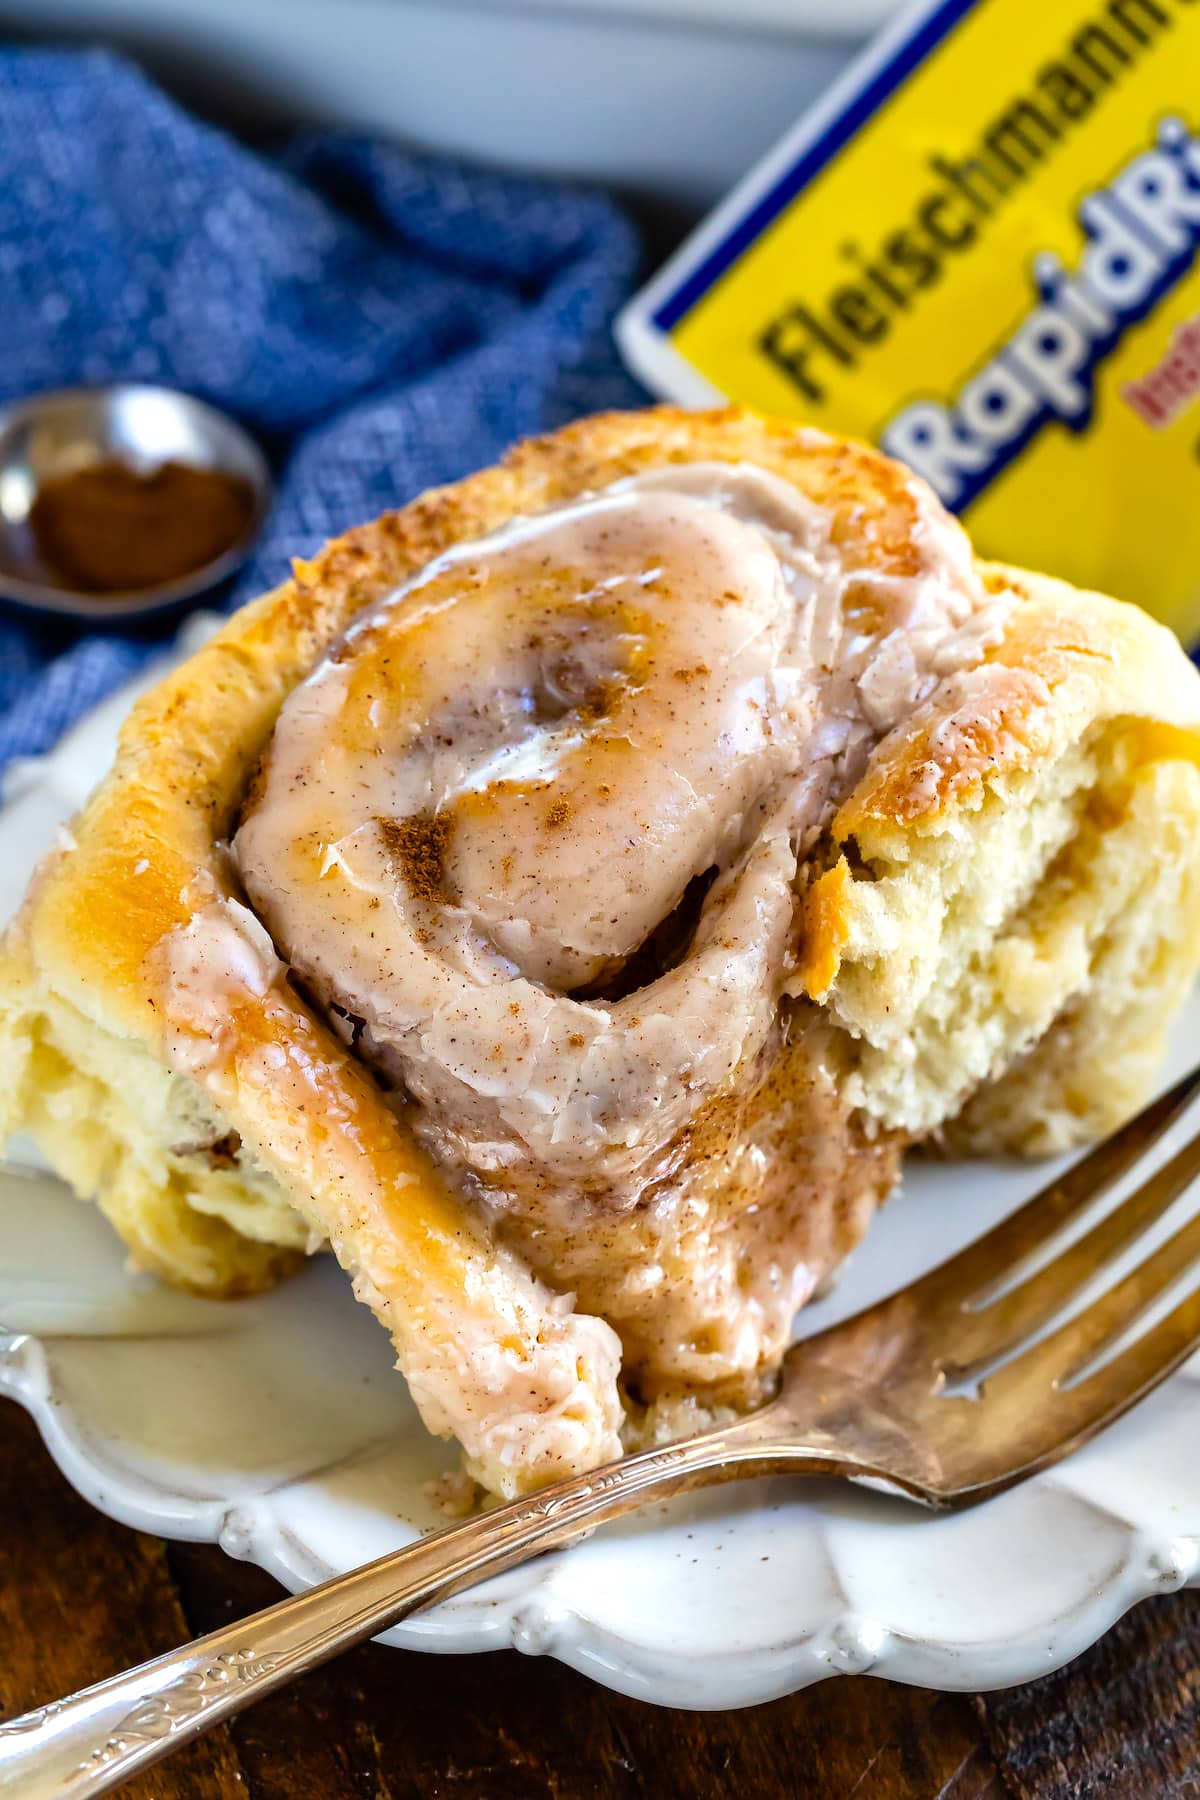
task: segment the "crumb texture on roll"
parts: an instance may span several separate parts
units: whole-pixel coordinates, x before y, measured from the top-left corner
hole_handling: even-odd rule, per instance
[[[461,1442],[473,1475],[510,1494],[761,1398],[787,1342],[795,1311],[840,1263],[895,1182],[903,1147],[933,1134],[970,1149],[1057,1150],[1105,1129],[1141,1099],[1200,953],[1200,679],[1170,635],[1131,607],[974,559],[967,538],[924,485],[873,451],[740,414],[660,411],[587,421],[342,540],[232,624],[133,715],[116,770],[36,885],[0,973],[12,1119],[33,1127],[78,1189],[96,1194],[144,1262],[205,1291],[262,1285],[302,1248],[328,1243],[387,1327],[426,1423]],[[85,952],[97,895],[121,881],[136,899],[102,960]]]

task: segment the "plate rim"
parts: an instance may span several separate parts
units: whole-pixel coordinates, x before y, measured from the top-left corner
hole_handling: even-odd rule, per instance
[[[1122,1531],[1122,1554],[1101,1584],[1083,1583],[1068,1606],[1055,1608],[1052,1633],[1040,1619],[1021,1631],[965,1643],[918,1636],[879,1617],[847,1605],[830,1613],[820,1625],[772,1643],[739,1646],[736,1659],[715,1651],[683,1656],[656,1651],[556,1597],[551,1577],[572,1549],[554,1552],[497,1579],[523,1578],[509,1602],[483,1600],[489,1613],[477,1617],[488,1583],[380,1635],[378,1642],[438,1654],[469,1654],[510,1648],[532,1655],[549,1655],[609,1688],[645,1702],[693,1711],[735,1709],[774,1700],[839,1674],[868,1675],[935,1690],[969,1692],[1013,1686],[1048,1675],[1090,1647],[1135,1604],[1185,1586],[1200,1586],[1200,1530],[1171,1536],[1148,1530],[1062,1478],[1065,1465],[1034,1478],[1043,1491],[1053,1488],[1090,1512],[1105,1514]],[[90,1448],[88,1431],[55,1386],[45,1344],[35,1332],[0,1333],[0,1392],[31,1415],[52,1458],[70,1485],[92,1505],[123,1525],[169,1539],[210,1543],[265,1570],[293,1594],[336,1571],[273,1514],[271,1498],[294,1484],[289,1479],[241,1500],[192,1499],[151,1486],[143,1477],[97,1461]],[[1200,1356],[1169,1379],[1200,1390]],[[337,1460],[335,1467],[354,1461],[361,1450]]]

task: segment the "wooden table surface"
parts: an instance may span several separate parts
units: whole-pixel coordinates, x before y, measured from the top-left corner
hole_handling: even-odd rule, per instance
[[[1142,1605],[1071,1668],[1016,1691],[982,1696],[939,1695],[870,1679],[839,1678],[788,1699],[740,1712],[697,1714],[659,1709],[609,1693],[553,1661],[502,1653],[466,1657],[421,1655],[366,1646],[249,1711],[122,1790],[132,1800],[664,1800],[730,1795],[743,1800],[991,1800],[1036,1796],[1043,1800],[1200,1800],[1200,1591]],[[120,1528],[89,1508],[61,1478],[24,1413],[0,1402],[0,1713],[8,1717],[270,1602],[280,1591],[269,1577],[206,1546],[170,1544]]]

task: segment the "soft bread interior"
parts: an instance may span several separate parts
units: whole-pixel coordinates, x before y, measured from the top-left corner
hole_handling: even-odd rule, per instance
[[[255,1162],[246,1147],[187,1078],[170,1072],[140,1043],[120,1037],[79,1010],[70,1000],[27,978],[6,983],[6,1006],[0,1016],[0,1141],[17,1128],[31,1136],[52,1168],[82,1197],[95,1200],[129,1246],[132,1263],[192,1292],[227,1297],[262,1290],[290,1271],[310,1235],[274,1177]]]
[[[961,1114],[949,1135],[962,1147],[1045,1152],[1061,1150],[1111,1128],[1143,1099],[1162,1049],[1165,1026],[1200,954],[1200,897],[1195,846],[1200,824],[1200,771],[1189,757],[1164,756],[1156,727],[1120,721],[1095,729],[1048,764],[984,783],[978,793],[914,826],[871,821],[814,889],[806,909],[811,921],[834,888],[840,942],[835,972],[823,992],[809,969],[805,986],[856,1045],[855,1101],[882,1125],[921,1136]]]

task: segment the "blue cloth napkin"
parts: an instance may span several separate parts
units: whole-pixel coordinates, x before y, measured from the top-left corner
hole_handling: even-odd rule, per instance
[[[108,53],[1,50],[0,55],[0,402],[52,387],[133,379],[179,386],[230,411],[259,436],[277,468],[277,502],[255,556],[227,599],[233,605],[281,579],[290,556],[308,554],[333,533],[496,458],[513,439],[606,406],[639,404],[646,396],[619,367],[609,322],[635,278],[637,243],[619,211],[602,196],[416,155],[381,140],[339,132],[305,133],[275,159],[254,154],[181,110],[132,66]],[[48,748],[69,724],[139,667],[174,629],[82,635],[0,607],[0,763]]]

